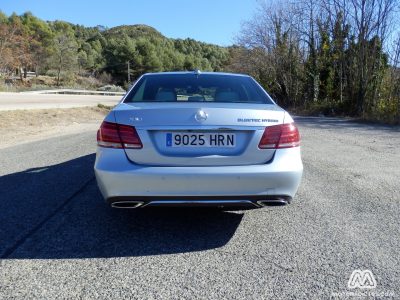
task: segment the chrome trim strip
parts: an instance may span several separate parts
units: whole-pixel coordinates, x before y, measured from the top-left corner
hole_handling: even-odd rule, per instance
[[[266,125],[252,126],[244,126],[243,123],[236,125],[231,125],[228,127],[220,125],[202,125],[204,124],[198,125],[172,125],[168,126],[164,125],[152,125],[140,126],[140,124],[135,125],[135,129],[141,129],[159,131],[171,132],[172,131],[183,131],[192,130],[197,132],[214,130],[241,131],[252,131],[256,130],[265,129]]]
[[[233,206],[237,205],[246,206],[252,206],[259,207],[257,204],[251,201],[247,200],[163,200],[151,201],[143,205],[142,207],[161,206],[188,206],[192,205],[197,206]]]

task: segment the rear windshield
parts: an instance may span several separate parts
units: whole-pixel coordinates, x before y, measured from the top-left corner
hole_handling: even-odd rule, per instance
[[[251,77],[209,74],[161,74],[159,75],[147,75],[143,76],[128,95],[124,102],[214,102],[237,103],[246,103],[273,104],[270,98],[262,89]]]

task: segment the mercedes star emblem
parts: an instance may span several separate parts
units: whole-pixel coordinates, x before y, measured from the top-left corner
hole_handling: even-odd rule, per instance
[[[208,114],[202,110],[199,110],[195,115],[195,117],[196,121],[200,122],[204,122],[203,121],[207,120],[208,116]]]

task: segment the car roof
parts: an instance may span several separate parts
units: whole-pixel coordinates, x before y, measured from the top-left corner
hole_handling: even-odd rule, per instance
[[[188,75],[192,74],[201,75],[216,75],[233,76],[246,77],[250,77],[249,75],[237,73],[219,72],[202,72],[198,70],[193,70],[195,71],[183,71],[165,72],[161,72],[147,73],[143,75],[150,76],[154,76],[154,75],[158,76],[163,75],[161,76],[170,75]]]

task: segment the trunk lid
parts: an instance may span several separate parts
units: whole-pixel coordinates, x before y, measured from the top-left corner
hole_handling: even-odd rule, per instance
[[[275,105],[259,104],[217,103],[206,103],[123,103],[117,106],[114,110],[115,121],[120,124],[134,126],[138,133],[143,144],[143,149],[125,149],[128,158],[136,164],[160,166],[209,166],[262,164],[271,160],[275,151],[274,149],[259,149],[258,144],[266,127],[283,123],[285,112],[279,107]],[[200,148],[198,140],[205,139],[204,145]],[[190,145],[195,138],[197,145]],[[171,138],[176,139],[171,147]],[[176,145],[177,141],[182,141],[183,144]]]

